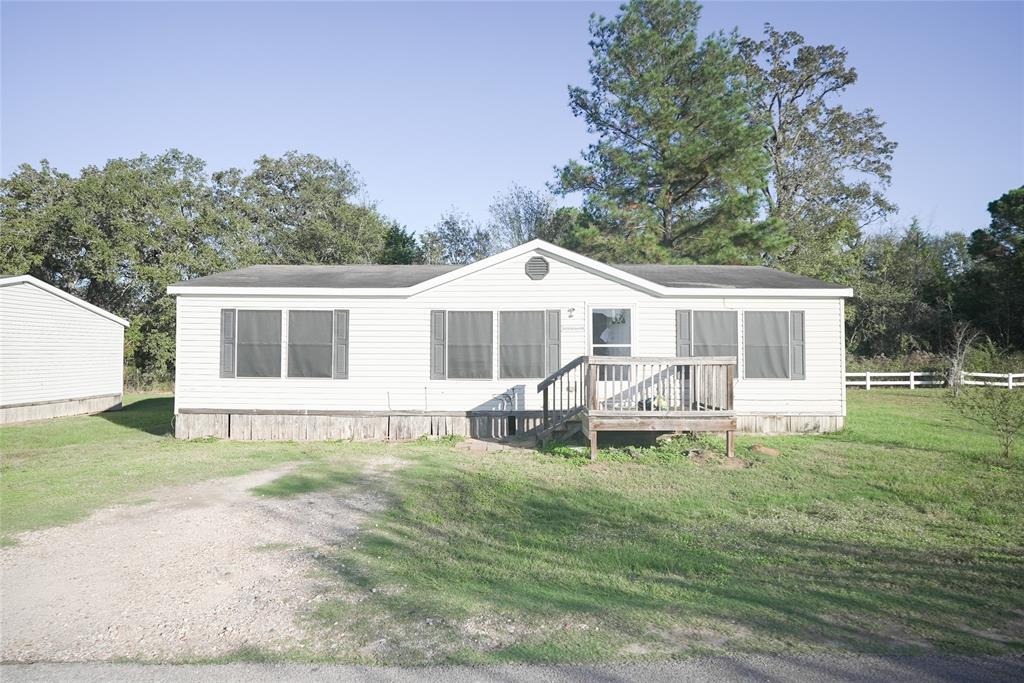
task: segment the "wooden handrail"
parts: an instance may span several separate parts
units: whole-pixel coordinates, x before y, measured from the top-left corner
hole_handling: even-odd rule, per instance
[[[579,365],[587,360],[588,356],[579,356],[557,370],[537,385],[537,390],[538,392],[542,391],[560,378]]]

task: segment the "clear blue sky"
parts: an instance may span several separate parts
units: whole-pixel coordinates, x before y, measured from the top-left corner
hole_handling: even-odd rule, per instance
[[[491,197],[513,183],[540,188],[553,177],[553,168],[577,154],[589,140],[583,125],[568,110],[566,86],[587,83],[587,17],[591,12],[614,13],[617,3],[460,3],[456,4],[240,3],[4,3],[2,13],[2,172],[45,158],[69,173],[112,158],[176,147],[206,159],[209,170],[248,165],[258,156],[294,149],[350,161],[383,211],[419,231],[453,205],[484,221]],[[861,80],[845,97],[847,107],[873,106],[898,144],[891,196],[901,206],[901,223],[916,215],[932,231],[969,230],[987,224],[986,204],[1024,179],[1024,3],[712,2],[705,6],[702,30],[737,27],[747,35],[759,34],[764,21],[803,33],[810,42],[845,46]]]

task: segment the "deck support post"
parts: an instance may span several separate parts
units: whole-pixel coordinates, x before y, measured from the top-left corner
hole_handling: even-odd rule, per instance
[[[726,445],[727,457],[731,458],[735,457],[735,431],[731,430],[726,432]]]
[[[595,461],[597,453],[597,446],[598,430],[591,428],[589,434],[590,456],[590,461]]]
[[[550,426],[549,408],[548,397],[548,389],[546,386],[543,391],[543,424],[546,431]]]

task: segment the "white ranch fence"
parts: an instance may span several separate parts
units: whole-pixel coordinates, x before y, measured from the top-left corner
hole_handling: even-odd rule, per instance
[[[846,372],[846,386],[866,389],[890,387],[909,387],[909,389],[945,386],[947,382],[947,374],[938,372],[875,372]],[[1024,373],[990,373],[962,372],[960,382],[964,385],[973,385],[998,386],[1010,389],[1024,389]]]

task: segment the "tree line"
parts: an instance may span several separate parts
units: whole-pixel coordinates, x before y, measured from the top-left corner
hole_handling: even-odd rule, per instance
[[[384,215],[367,195],[356,171],[344,162],[296,152],[256,159],[250,168],[209,171],[200,158],[175,150],[106,162],[71,175],[46,163],[24,164],[0,181],[0,271],[33,275],[133,321],[126,338],[126,362],[139,382],[164,381],[174,374],[174,302],[164,291],[173,282],[250,264],[467,263],[538,236],[607,262],[761,264],[852,286],[856,295],[848,307],[848,350],[861,356],[941,350],[954,326],[968,322],[1003,348],[1024,350],[1024,188],[1010,189],[990,203],[991,224],[970,233],[929,234],[915,222],[903,230],[877,231],[897,209],[886,197],[896,143],[886,137],[883,123],[871,109],[852,111],[843,105],[843,93],[858,80],[843,48],[808,44],[801,35],[767,25],[759,38],[721,32],[699,37],[700,5],[676,0],[632,0],[613,17],[591,17],[590,85],[569,87],[569,105],[595,141],[554,173],[550,186],[539,190],[514,186],[494,197],[483,225],[453,207],[431,225],[407,227]],[[564,197],[580,198],[579,206],[560,206]]]

